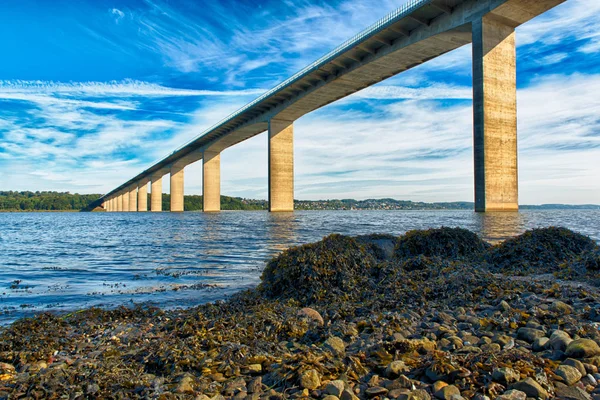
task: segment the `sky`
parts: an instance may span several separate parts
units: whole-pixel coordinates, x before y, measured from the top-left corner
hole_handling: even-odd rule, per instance
[[[403,4],[406,0],[275,0],[271,1],[219,0],[82,0],[2,0],[0,14],[0,190],[49,190],[105,194],[363,29]],[[417,201],[473,201],[471,48],[469,44],[305,116],[294,122],[295,199],[371,198],[392,198]],[[517,28],[519,198],[521,204],[562,203],[600,203],[600,32],[598,0],[570,0]],[[258,199],[267,197],[267,135],[263,133],[224,151],[221,156],[221,194]],[[185,168],[185,193],[202,194],[201,161]],[[163,179],[165,193],[169,191],[168,176]]]

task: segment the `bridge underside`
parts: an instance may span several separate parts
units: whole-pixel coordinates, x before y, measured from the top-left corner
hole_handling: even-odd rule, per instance
[[[473,82],[475,206],[476,211],[516,211],[518,207],[516,80],[515,28],[566,0],[428,0],[418,7],[385,24],[338,51],[262,97],[104,197],[115,211],[144,210],[138,205],[136,209],[132,199],[139,199],[139,181],[151,182],[151,211],[160,211],[156,190],[161,190],[161,176],[171,172],[171,211],[183,211],[184,167],[203,159],[204,211],[220,211],[220,153],[231,146],[268,130],[269,168],[269,202],[271,211],[293,211],[293,122],[305,114],[467,44],[473,43]],[[138,188],[137,197],[131,187]]]

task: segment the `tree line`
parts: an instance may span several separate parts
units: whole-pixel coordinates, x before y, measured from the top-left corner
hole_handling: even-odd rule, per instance
[[[30,191],[0,191],[0,211],[84,211],[93,209],[99,210],[96,206],[101,195],[99,194],[74,194],[67,192],[39,191],[34,192]],[[221,196],[221,208],[224,210],[267,210],[267,202],[263,200],[254,200],[225,196]],[[185,211],[201,211],[202,207],[203,199],[202,195],[186,195],[184,198],[184,207]],[[170,210],[170,194],[163,194],[162,198],[163,210]],[[148,204],[150,204],[150,195],[148,195]]]

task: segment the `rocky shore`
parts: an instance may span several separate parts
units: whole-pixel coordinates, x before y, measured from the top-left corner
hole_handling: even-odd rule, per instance
[[[225,301],[184,310],[168,311],[150,308],[91,309],[64,315],[43,314],[16,322],[0,331],[0,399],[263,399],[308,398],[331,400],[374,399],[524,399],[529,398],[600,399],[600,249],[591,239],[562,228],[536,229],[492,247],[467,230],[443,228],[410,232],[399,238],[387,235],[373,235],[354,238],[331,234],[320,242],[286,250],[266,265],[259,288],[240,293]]]

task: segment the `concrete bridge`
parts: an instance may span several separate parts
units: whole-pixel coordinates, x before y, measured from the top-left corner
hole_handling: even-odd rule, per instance
[[[170,174],[171,212],[184,211],[184,170],[187,165],[203,160],[203,207],[206,212],[220,211],[220,152],[262,132],[268,131],[268,198],[270,211],[294,211],[293,121],[310,112],[469,43],[473,43],[473,79],[475,211],[516,211],[518,207],[517,128],[515,28],[566,0],[412,0],[403,6],[269,91],[136,176],[103,196],[101,200],[108,211],[148,211],[148,184],[151,188],[150,211],[162,211],[162,178]]]

